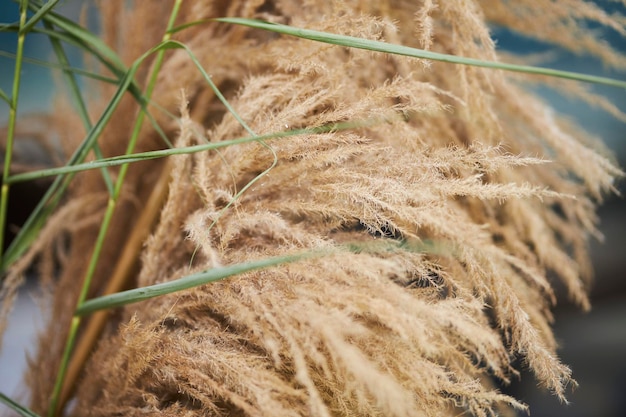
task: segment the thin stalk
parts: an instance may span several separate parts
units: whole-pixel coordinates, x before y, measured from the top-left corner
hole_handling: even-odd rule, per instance
[[[454,246],[445,241],[418,240],[403,240],[399,241],[351,242],[345,244],[323,248],[309,249],[296,253],[271,257],[220,267],[213,268],[169,281],[139,288],[132,289],[88,300],[76,310],[76,315],[86,315],[99,311],[113,308],[188,289],[227,278],[244,273],[309,259],[313,259],[330,255],[339,255],[343,252],[358,253],[389,253],[398,252],[427,253],[440,256],[453,257],[456,252]]]
[[[18,414],[23,417],[39,417],[38,415],[26,407],[16,402],[3,393],[0,392],[0,401],[6,405]]]
[[[139,266],[139,254],[145,241],[157,220],[162,207],[167,196],[170,174],[170,161],[166,161],[166,165],[133,229],[125,243],[119,258],[103,293],[105,295],[117,293],[128,287],[134,273]],[[63,387],[60,398],[61,403],[65,403],[72,395],[75,384],[78,379],[106,324],[109,317],[109,311],[100,311],[91,316],[87,324],[83,328],[80,339],[75,347],[68,365]],[[80,315],[77,309],[75,314]]]
[[[90,131],[93,127],[84,101],[74,74],[68,70],[63,70],[71,94],[74,100],[75,105],[86,131]],[[54,51],[60,64],[65,67],[69,67],[69,61],[60,41],[52,37],[48,37],[51,43]],[[104,181],[110,194],[113,192],[113,184],[109,173],[106,168],[102,168],[101,170]],[[95,154],[97,159],[102,159],[103,157],[97,142],[95,142],[93,148]],[[47,29],[52,30],[54,26],[49,22],[44,20],[43,23]],[[43,7],[38,13],[45,9]]]
[[[85,302],[88,292],[104,242],[105,237],[116,206],[129,165],[123,165],[116,181],[113,194],[109,197],[109,201],[90,261],[77,302],[77,310]],[[80,317],[74,315],[66,344],[60,367],[58,371],[48,414],[51,417],[60,412],[64,404],[59,401],[65,375],[80,323]],[[165,49],[160,49],[157,54],[144,97],[149,100],[154,89],[164,57]],[[127,155],[133,152],[144,120],[145,113],[140,110],[126,151]],[[170,31],[173,26],[183,0],[176,0],[168,22],[167,30],[163,38],[163,42],[167,42],[171,37]]]
[[[13,175],[7,179],[7,183],[11,184],[23,182],[49,177],[108,167],[118,166],[126,164],[168,157],[175,155],[192,154],[242,144],[291,137],[301,135],[312,135],[367,127],[381,122],[381,119],[370,119],[372,120],[335,123],[309,128],[294,129],[255,136],[251,136],[211,143],[136,153],[111,157],[79,164],[27,172]]]
[[[29,32],[47,13],[51,12],[54,7],[60,0],[50,0],[44,5],[30,18],[26,24],[23,29],[25,32]]]
[[[144,54],[129,70],[122,70],[107,64],[103,57],[104,52],[97,52],[106,48],[98,44],[98,48],[92,48],[83,42],[78,42],[79,46],[86,50],[91,51],[116,74],[121,74],[118,83],[118,89],[100,118],[89,132],[84,140],[67,162],[66,166],[70,166],[83,161],[98,139],[126,91],[130,92],[140,104],[142,109],[147,112],[146,107],[149,102],[142,95],[134,81],[134,77],[139,65],[145,58],[160,49],[156,48]],[[26,250],[37,237],[46,220],[58,204],[73,177],[73,175],[62,177],[57,177],[26,221],[16,237],[5,253],[0,267],[0,271],[6,271]],[[57,19],[52,23],[59,22],[74,30],[81,37],[86,31],[72,27],[70,23]],[[164,137],[163,133],[148,112],[148,116],[153,123],[156,131]],[[46,30],[52,37],[57,32]],[[168,139],[164,138],[165,142],[169,143]],[[44,19],[48,20],[48,14]]]
[[[324,249],[322,250],[311,250],[295,254],[264,258],[259,260],[222,267],[217,267],[170,281],[124,291],[100,297],[86,301],[75,313],[80,316],[85,315],[101,310],[113,308],[188,289],[227,278],[236,275],[256,270],[269,268],[283,264],[296,262],[305,259],[325,256],[331,254],[338,249]]]
[[[4,231],[6,226],[9,192],[9,184],[5,181],[10,175],[10,171],[15,133],[20,84],[21,78],[22,60],[23,56],[26,31],[21,30],[24,26],[26,22],[27,10],[27,0],[21,0],[19,5],[20,19],[18,35],[14,73],[12,88],[12,95],[10,100],[8,128],[7,133],[2,185],[0,193],[0,252],[3,252],[4,242]]]
[[[77,75],[81,75],[87,77],[112,84],[117,84],[119,80],[99,74],[80,68],[74,67],[67,65],[63,65],[34,58],[26,57],[22,58],[23,63],[31,64],[50,69],[55,69],[72,72]],[[15,55],[16,54],[4,51],[0,51],[0,57],[3,57],[15,60]]]
[[[329,44],[411,57],[472,66],[496,69],[507,71],[548,76],[617,87],[626,88],[626,81],[610,78],[548,68],[489,61],[434,52],[416,48],[379,41],[289,26],[281,24],[246,18],[227,17],[212,19],[219,22],[241,25]],[[175,32],[204,22],[200,21],[186,24],[173,29]]]

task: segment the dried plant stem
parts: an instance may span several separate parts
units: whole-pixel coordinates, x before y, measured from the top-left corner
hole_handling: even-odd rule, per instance
[[[167,163],[151,194],[149,199],[125,245],[120,258],[116,264],[113,274],[104,291],[105,295],[117,293],[128,287],[133,272],[138,266],[138,259],[143,244],[153,227],[161,210],[167,194],[170,171],[170,164]],[[60,399],[60,404],[65,404],[73,393],[77,380],[105,325],[108,318],[109,310],[95,312],[90,318],[86,328],[81,337],[72,355],[64,381]]]
[[[6,181],[10,174],[10,169],[12,157],[19,93],[21,77],[22,60],[23,56],[26,31],[22,30],[26,22],[26,13],[27,9],[25,0],[20,1],[20,28],[18,35],[15,65],[11,99],[9,105],[9,118],[3,172],[3,178],[0,202],[0,230],[4,231],[6,223],[9,192],[9,185]],[[4,246],[4,233],[0,233],[0,251],[2,251]]]
[[[86,300],[91,281],[96,269],[97,264],[112,217],[128,170],[128,165],[123,165],[120,170],[113,193],[110,197],[107,207],[88,267],[77,303],[77,309]],[[64,405],[60,398],[65,376],[81,320],[80,316],[73,316],[68,337],[59,369],[48,412],[49,416],[59,415]],[[145,93],[145,98],[149,100],[156,84],[157,77],[164,58],[165,51],[162,49],[158,51]],[[135,147],[146,112],[140,111],[137,117],[133,131],[129,141],[126,153],[132,153]],[[171,36],[169,31],[173,26],[183,0],[176,0],[168,22],[167,30],[162,41],[167,42]]]
[[[30,57],[23,57],[22,62],[54,70],[66,71],[76,75],[78,75],[90,78],[94,80],[101,81],[112,84],[117,84],[118,80],[111,77],[105,76],[85,69],[72,66],[68,64],[61,64],[53,62],[50,62]],[[0,56],[9,59],[16,60],[16,54],[4,51],[0,51]]]

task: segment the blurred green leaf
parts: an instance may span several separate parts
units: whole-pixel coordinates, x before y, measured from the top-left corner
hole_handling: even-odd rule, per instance
[[[9,104],[10,107],[11,105],[11,100],[5,92],[0,88],[0,98]]]

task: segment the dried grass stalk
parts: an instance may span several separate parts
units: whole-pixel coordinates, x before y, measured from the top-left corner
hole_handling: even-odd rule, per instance
[[[171,280],[199,270],[310,248],[332,247],[344,242],[396,239],[444,244],[451,253],[383,252],[344,253],[254,273],[125,307],[112,317],[77,389],[74,415],[170,415],[329,416],[333,415],[438,416],[466,411],[475,416],[493,415],[499,409],[525,406],[493,388],[518,374],[512,363],[518,359],[534,372],[538,382],[564,400],[566,387],[575,384],[567,367],[558,361],[549,312],[556,300],[548,274],[564,284],[573,300],[586,309],[590,269],[586,249],[588,235],[596,233],[594,207],[620,174],[600,145],[591,142],[580,129],[562,121],[515,77],[491,70],[411,60],[279,36],[247,28],[211,23],[180,32],[178,39],[188,45],[246,122],[259,134],[342,121],[377,119],[385,121],[354,130],[271,141],[279,163],[222,213],[233,196],[273,162],[272,151],[258,143],[230,147],[216,152],[174,157],[168,197],[158,223],[143,252],[136,286]],[[538,1],[347,1],[189,1],[182,9],[180,23],[224,15],[252,17],[489,60],[498,59],[486,22],[490,20],[579,52],[591,53],[622,69],[626,60],[588,33],[573,28],[580,19],[589,19],[622,31],[624,18],[607,16],[594,6],[578,0],[556,2]],[[159,120],[169,133],[178,132],[177,146],[236,138],[246,133],[223,109],[183,51],[171,51],[165,61],[154,96],[159,105],[175,111],[183,88],[189,103],[178,126]],[[98,224],[86,221],[84,227],[41,239],[70,239],[69,254],[55,289],[51,319],[29,372],[35,411],[46,408],[75,299]],[[139,1],[128,10],[122,0],[101,3],[104,38],[130,62],[160,39],[170,1]],[[133,165],[94,282],[93,295],[105,286],[125,240],[163,166],[160,161]],[[55,225],[78,221],[74,205],[92,205],[106,191],[98,171],[81,174],[66,207],[50,222],[49,233],[57,232]],[[101,142],[105,155],[122,154],[137,110],[130,98],[116,114]],[[139,151],[162,147],[155,133],[145,127]],[[79,123],[69,115],[62,116],[66,124]],[[81,140],[80,128],[67,141]]]

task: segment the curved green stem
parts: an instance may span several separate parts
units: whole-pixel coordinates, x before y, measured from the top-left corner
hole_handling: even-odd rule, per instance
[[[212,19],[219,22],[241,25],[324,43],[398,55],[464,65],[496,69],[507,71],[548,76],[617,87],[626,88],[626,81],[622,80],[548,68],[489,61],[479,59],[469,58],[434,52],[385,42],[295,27],[252,19],[244,18],[229,17]],[[173,29],[175,32],[205,21],[199,21],[186,24]]]
[[[122,165],[112,193],[109,198],[107,208],[86,273],[77,302],[77,310],[85,302],[97,265],[114,211],[117,204],[129,165]],[[71,324],[62,359],[53,391],[48,414],[52,417],[58,412],[62,406],[59,402],[60,393],[63,387],[63,383],[80,324],[80,317],[74,316]],[[164,57],[165,49],[159,49],[148,83],[145,94],[145,99],[149,100],[154,89]],[[144,111],[140,111],[137,118],[126,152],[128,154],[132,153],[136,145],[145,115]],[[173,26],[183,0],[176,0],[162,41],[167,42],[171,36],[170,30]]]
[[[309,128],[304,128],[282,131],[261,135],[243,137],[235,139],[196,145],[121,155],[78,164],[40,170],[13,175],[6,180],[10,184],[34,180],[47,177],[64,175],[89,170],[117,166],[177,155],[190,154],[218,149],[231,146],[274,139],[286,138],[301,135],[310,135],[354,129],[371,126],[382,121],[378,119],[369,120],[335,123]]]
[[[24,49],[24,44],[26,31],[20,30],[26,25],[27,7],[27,0],[21,0],[19,5],[20,19],[20,28],[18,35],[12,92],[9,108],[9,117],[5,153],[5,157],[2,174],[2,182],[0,202],[0,251],[3,252],[4,244],[4,231],[6,226],[9,194],[9,184],[5,181],[10,175],[10,168],[12,160],[13,146],[14,142],[20,84],[21,78],[22,61]]]
[[[88,113],[86,104],[83,99],[77,82],[74,73],[66,69],[62,69],[70,89],[71,95],[73,96],[76,108],[86,131],[90,131],[93,126]],[[69,67],[69,61],[60,41],[53,37],[49,37],[51,43],[58,60],[63,67]],[[112,180],[108,171],[104,167],[101,170],[106,186],[111,194],[113,191]],[[102,159],[103,157],[97,142],[92,146],[97,159]],[[53,26],[50,22],[44,20],[43,24],[47,29],[52,30]],[[43,7],[38,13],[45,9]]]

